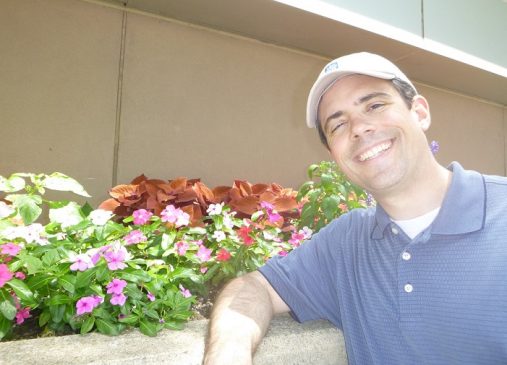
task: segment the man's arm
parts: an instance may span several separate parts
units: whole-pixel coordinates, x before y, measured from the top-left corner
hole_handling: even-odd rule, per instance
[[[260,272],[252,272],[230,282],[223,290],[214,304],[214,309],[211,316],[210,325],[204,360],[204,365],[221,365],[234,364],[241,365],[252,364],[252,356],[266,332],[273,315],[289,311],[289,308]]]

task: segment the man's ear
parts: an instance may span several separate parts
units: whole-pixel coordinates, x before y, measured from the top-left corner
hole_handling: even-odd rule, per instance
[[[423,131],[428,130],[431,124],[431,118],[428,101],[421,95],[416,95],[413,99],[412,103],[412,107],[411,111],[415,113],[418,121]]]

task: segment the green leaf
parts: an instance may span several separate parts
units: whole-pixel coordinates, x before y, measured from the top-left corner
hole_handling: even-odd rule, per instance
[[[62,320],[65,312],[66,306],[64,305],[51,305],[49,308],[51,318],[53,323],[60,323]]]
[[[70,303],[72,302],[72,298],[66,295],[60,294],[58,294],[53,296],[48,300],[47,304],[51,306],[59,306]],[[63,306],[64,308],[66,307],[64,306]]]
[[[132,325],[136,324],[139,320],[139,316],[134,314],[131,314],[119,319],[119,322],[128,324]]]
[[[59,172],[55,172],[45,178],[43,182],[43,186],[49,189],[59,191],[70,191],[76,194],[87,197],[91,197],[77,181]]]
[[[49,249],[42,257],[42,262],[47,266],[51,266],[57,263],[61,258],[59,254],[57,249]]]
[[[7,179],[2,176],[0,176],[0,191],[5,191],[3,192],[10,193],[15,192],[21,190],[25,187],[25,181],[24,179],[20,177],[15,175],[12,175]]]
[[[191,227],[188,231],[187,233],[190,235],[202,235],[206,234],[206,229],[202,227]]]
[[[87,217],[94,209],[93,208],[87,201],[81,208],[82,213]]]
[[[96,273],[96,269],[92,268],[82,272],[81,271],[77,273],[75,283],[74,282],[75,289],[77,289],[89,286],[90,283]]]
[[[164,324],[164,328],[166,328],[174,330],[180,330],[184,329],[185,325],[183,321],[172,321],[166,320],[166,322]]]
[[[108,265],[103,264],[100,266],[98,266],[98,268],[96,271],[96,279],[99,281],[104,281],[108,279],[110,275],[110,272],[107,266]]]
[[[119,277],[128,281],[131,282],[138,284],[138,283],[147,282],[151,281],[151,276],[144,271],[140,270],[130,270],[126,269],[125,271],[119,273]]]
[[[143,318],[140,322],[140,331],[144,334],[148,336],[153,337],[157,335],[157,324],[153,322],[149,321]]]
[[[34,291],[39,289],[46,285],[51,281],[53,277],[48,275],[40,274],[42,275],[37,275],[30,278],[27,282],[28,286]]]
[[[39,327],[43,327],[46,323],[47,324],[51,317],[51,314],[49,310],[45,310],[40,314],[38,322],[39,326]]]
[[[34,297],[33,293],[30,289],[23,281],[14,278],[7,282],[7,283],[14,291],[18,297],[24,305],[35,306],[38,304]]]
[[[158,321],[159,319],[159,315],[156,310],[150,309],[144,309],[143,312],[146,316],[156,320]]]
[[[28,275],[32,275],[41,271],[42,271],[43,264],[41,260],[36,257],[24,253],[19,255],[18,254],[19,259],[23,261],[26,265]]]
[[[13,320],[15,317],[17,311],[16,308],[13,303],[9,300],[3,300],[0,304],[0,313],[2,313],[4,317],[8,319],[9,320]]]
[[[99,331],[100,332],[104,334],[109,335],[115,336],[119,334],[119,328],[109,321],[107,321],[101,318],[96,318],[95,322]]]
[[[12,327],[12,321],[2,316],[0,316],[0,340],[7,336],[11,331]]]
[[[80,330],[80,333],[83,334],[90,332],[93,327],[95,323],[95,318],[92,316],[91,316],[87,318],[83,323]]]
[[[170,244],[171,245],[173,243],[176,236],[176,232],[174,231],[172,231],[168,234],[164,233],[162,236],[161,247],[163,250],[167,250]]]
[[[29,225],[33,223],[40,215],[42,211],[41,207],[39,206],[42,202],[41,196],[35,195],[26,195],[10,195],[5,198],[10,201],[11,201],[16,208],[17,208],[18,212],[22,218],[25,225]]]
[[[340,200],[337,196],[333,195],[324,198],[322,202],[322,210],[327,219],[327,220],[331,220],[335,218],[336,217],[339,210],[339,206]]]
[[[71,294],[74,294],[75,290],[76,276],[69,274],[68,274],[58,279],[58,283],[66,290]]]

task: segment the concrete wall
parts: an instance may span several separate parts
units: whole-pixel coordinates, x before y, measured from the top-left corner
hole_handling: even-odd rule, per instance
[[[2,148],[0,175],[8,175],[14,171],[45,172],[60,171],[77,178],[94,197],[92,202],[97,203],[107,197],[107,190],[113,183],[126,183],[142,172],[150,177],[171,179],[180,176],[199,177],[210,186],[230,184],[235,177],[253,182],[274,182],[297,188],[305,179],[306,166],[326,158],[328,153],[320,146],[315,131],[307,129],[304,124],[306,96],[313,80],[327,60],[321,57],[263,43],[254,40],[136,12],[123,12],[120,8],[76,0],[0,0],[0,144]],[[506,167],[505,140],[506,109],[499,105],[415,83],[417,87],[430,100],[434,122],[428,137],[440,141],[441,151],[438,155],[443,164],[458,159],[468,168],[504,175]]]

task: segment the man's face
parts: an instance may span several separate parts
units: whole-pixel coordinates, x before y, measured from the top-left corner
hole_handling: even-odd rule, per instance
[[[351,75],[338,80],[324,95],[319,106],[319,119],[327,139],[331,154],[341,169],[351,181],[367,190],[377,197],[408,187],[418,175],[422,164],[427,163],[428,146],[424,131],[429,127],[430,121],[429,110],[426,100],[418,95],[414,99],[410,110],[390,81],[362,75]]]

